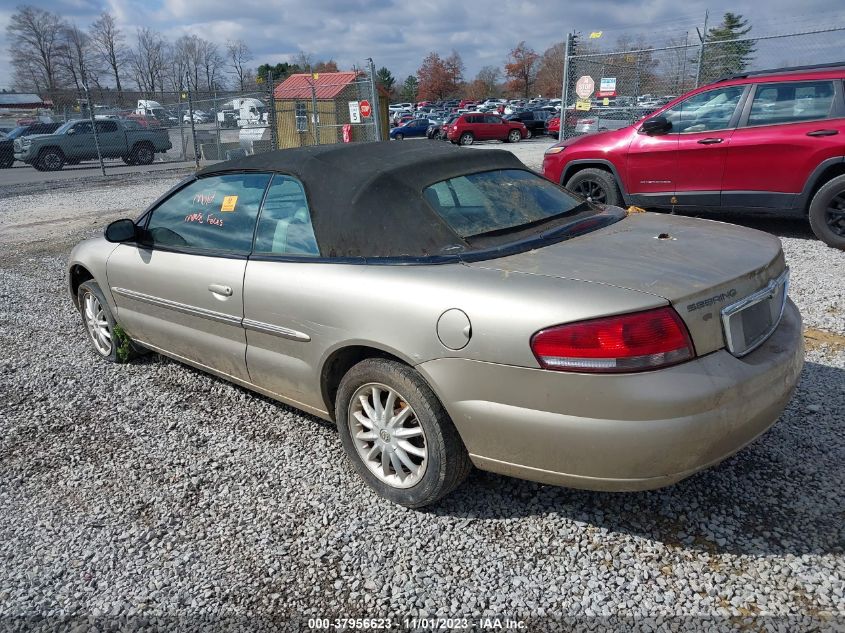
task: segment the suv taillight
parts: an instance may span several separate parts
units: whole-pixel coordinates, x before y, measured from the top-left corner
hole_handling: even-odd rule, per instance
[[[690,360],[695,356],[693,345],[685,324],[671,306],[652,310],[618,316],[595,319],[557,326],[539,331],[531,338],[531,349],[543,369],[562,371],[604,373],[633,372],[660,368]]]

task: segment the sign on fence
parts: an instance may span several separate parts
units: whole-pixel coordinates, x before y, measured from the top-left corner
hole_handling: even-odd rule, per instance
[[[358,101],[348,101],[349,114],[351,123],[361,123],[361,110]]]
[[[595,87],[595,81],[589,75],[584,75],[577,80],[576,87],[576,95],[582,99],[588,99],[593,92]]]
[[[602,77],[600,80],[600,86],[599,91],[604,93],[605,92],[616,92],[616,77]]]
[[[371,106],[368,100],[360,100],[360,110],[361,116],[366,117],[364,118],[370,117],[372,113]]]

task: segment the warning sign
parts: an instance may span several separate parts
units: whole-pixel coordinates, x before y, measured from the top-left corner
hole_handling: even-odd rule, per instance
[[[591,108],[591,103],[589,99],[578,99],[576,102],[576,111],[589,111]]]

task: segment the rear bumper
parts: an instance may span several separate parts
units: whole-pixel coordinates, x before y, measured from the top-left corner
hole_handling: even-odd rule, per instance
[[[800,314],[792,302],[788,302],[781,324],[765,344],[741,360],[721,350],[687,363],[659,371],[620,375],[569,374],[460,359],[438,359],[418,366],[449,412],[476,466],[485,470],[540,482],[596,490],[621,491],[651,489],[669,485],[727,458],[758,437],[776,421],[790,399],[803,365],[803,344]]]

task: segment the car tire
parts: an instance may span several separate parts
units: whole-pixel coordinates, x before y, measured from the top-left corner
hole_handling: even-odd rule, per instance
[[[624,203],[613,175],[606,171],[594,168],[588,168],[577,172],[565,185],[566,189],[600,204],[619,206]]]
[[[472,145],[474,141],[474,137],[472,133],[468,132],[464,132],[466,133],[461,134],[458,140],[458,144],[463,146],[464,145]]]
[[[80,284],[77,293],[77,302],[82,319],[88,335],[88,339],[95,351],[104,359],[110,362],[121,363],[149,352],[147,350],[130,339],[122,331],[118,334],[115,333],[116,322],[98,284],[93,280],[88,280]],[[126,344],[119,340],[121,336],[125,338]]]
[[[147,143],[140,143],[133,147],[130,157],[135,165],[148,165],[153,163],[154,159],[154,149]]]
[[[61,151],[53,148],[49,148],[42,151],[38,158],[37,163],[41,171],[58,171],[62,169],[65,163],[65,157]]]
[[[385,499],[410,508],[419,508],[435,502],[459,486],[471,471],[472,465],[465,447],[454,425],[439,400],[425,381],[413,368],[393,360],[375,358],[365,360],[352,367],[341,380],[335,403],[335,414],[341,442],[355,469],[368,485]],[[398,427],[391,427],[374,405],[376,392],[383,411],[393,393],[393,413],[410,408],[410,414],[405,416]],[[402,440],[393,435],[398,428],[403,431]],[[407,462],[418,469],[416,473],[406,466]]]
[[[532,138],[533,136],[531,129],[527,129],[525,140],[528,140]]]
[[[845,174],[834,178],[821,187],[814,196],[809,206],[809,221],[814,234],[821,240],[831,247],[845,250]]]
[[[400,141],[404,139],[404,135],[402,134],[395,134],[394,137],[394,139]]]
[[[135,165],[135,164],[131,156],[122,156],[121,159],[126,165],[130,166]]]

